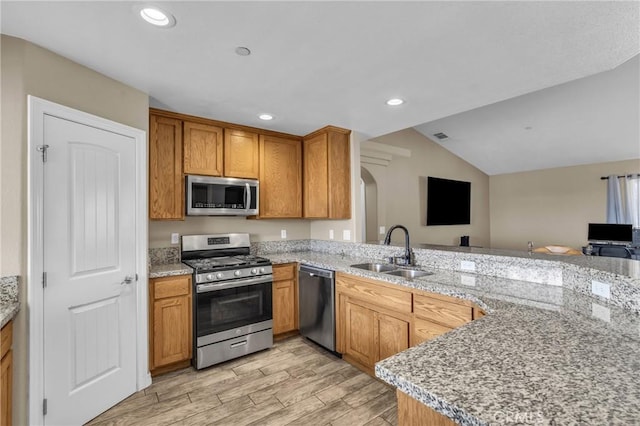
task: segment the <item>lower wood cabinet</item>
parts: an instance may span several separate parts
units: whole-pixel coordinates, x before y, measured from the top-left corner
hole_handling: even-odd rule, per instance
[[[150,343],[150,370],[153,375],[179,368],[188,365],[192,356],[192,289],[190,275],[184,275],[150,279],[150,331],[149,335]]]
[[[1,349],[0,372],[0,426],[10,426],[12,423],[12,392],[13,370],[13,362],[12,357],[13,353],[11,348],[12,344],[12,321],[10,321],[0,330],[0,345]]]
[[[279,335],[285,333],[291,332],[298,329],[298,298],[297,275],[297,264],[291,263],[292,264],[273,265],[273,285],[272,290],[273,308],[273,335]]]
[[[336,298],[337,302],[336,321],[337,351],[343,354],[344,359],[372,374],[376,362],[423,342],[432,339],[483,315],[482,311],[471,302],[444,295],[436,294],[370,279],[338,273],[336,281]]]

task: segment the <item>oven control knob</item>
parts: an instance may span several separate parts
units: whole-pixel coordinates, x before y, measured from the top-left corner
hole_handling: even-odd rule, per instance
[[[213,274],[208,274],[206,277],[207,280],[210,281],[213,279]]]
[[[240,270],[236,270],[234,273],[235,276],[239,276],[241,275],[241,271]]]
[[[265,268],[261,267],[263,268],[260,268],[260,273],[264,273],[265,272]]]
[[[258,270],[256,268],[252,268],[254,269],[251,269],[251,274],[255,274],[254,275],[258,273]]]
[[[217,273],[216,276],[216,278],[221,279],[223,278],[223,274],[221,273]]]

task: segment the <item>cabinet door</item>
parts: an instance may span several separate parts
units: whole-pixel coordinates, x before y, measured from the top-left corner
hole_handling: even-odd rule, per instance
[[[301,140],[285,139],[272,136],[260,135],[260,197],[259,218],[300,218],[302,214],[301,152]]]
[[[296,316],[295,301],[296,297],[295,292],[295,282],[292,280],[273,282],[273,334],[276,335],[294,330],[296,329]]]
[[[224,129],[224,176],[230,177],[259,179],[259,136],[255,133],[233,129]]]
[[[217,176],[222,176],[223,168],[223,132],[222,128],[214,126],[196,123],[192,123],[184,121],[184,174],[191,174]]]
[[[377,358],[377,335],[376,316],[374,311],[365,307],[359,305],[347,298],[345,306],[345,353],[367,368],[373,368]]]
[[[190,322],[190,311],[189,306],[191,303],[190,297],[186,296],[179,296],[154,301],[154,368],[185,360],[190,358],[191,354],[190,336],[191,332]]]
[[[12,422],[12,381],[13,377],[12,358],[13,350],[9,350],[1,360],[0,365],[1,374],[0,375],[0,425],[5,426],[11,426]]]
[[[376,317],[378,337],[378,354],[376,362],[401,352],[409,347],[409,322],[380,313],[376,313]]]
[[[182,124],[180,120],[154,115],[150,115],[149,146],[149,219],[179,220],[184,219],[184,191],[182,165]]]
[[[328,169],[329,191],[329,219],[351,219],[351,181],[350,136],[349,138],[350,131],[339,130],[329,130],[328,137]]]
[[[328,168],[328,138],[326,132],[304,140],[304,159],[303,163],[304,201],[303,209],[305,218],[329,218],[329,191]]]

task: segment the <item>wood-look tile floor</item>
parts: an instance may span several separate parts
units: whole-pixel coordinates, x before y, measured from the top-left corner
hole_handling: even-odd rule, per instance
[[[397,409],[395,389],[362,372],[349,364],[301,337],[297,336],[275,343],[273,348],[200,371],[189,368],[154,378],[152,386],[133,395],[91,421],[90,425],[328,425],[336,426],[381,425],[397,425]]]

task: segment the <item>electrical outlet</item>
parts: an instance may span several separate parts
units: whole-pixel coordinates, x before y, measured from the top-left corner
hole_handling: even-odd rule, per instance
[[[380,235],[384,235],[386,232],[385,226],[380,226],[379,229],[379,233]]]
[[[332,240],[334,239],[334,231],[335,230],[331,229],[329,231],[329,239]]]
[[[343,230],[343,240],[348,241],[351,239],[351,235],[350,230]]]
[[[592,316],[606,322],[610,322],[611,318],[610,317],[610,309],[601,305],[594,303],[592,303]]]
[[[476,284],[476,278],[473,276],[466,275],[462,275],[461,274],[460,279],[462,285],[471,286],[475,286]]]
[[[171,233],[171,244],[178,244],[179,242],[179,233]]]
[[[282,229],[281,232],[281,237],[282,239],[286,239],[287,237],[287,233],[286,229]]]
[[[592,280],[592,293],[598,296],[608,299],[610,299],[610,284],[594,280]]]
[[[460,265],[460,269],[466,271],[474,272],[476,269],[476,267],[475,262],[469,261],[461,261]]]

